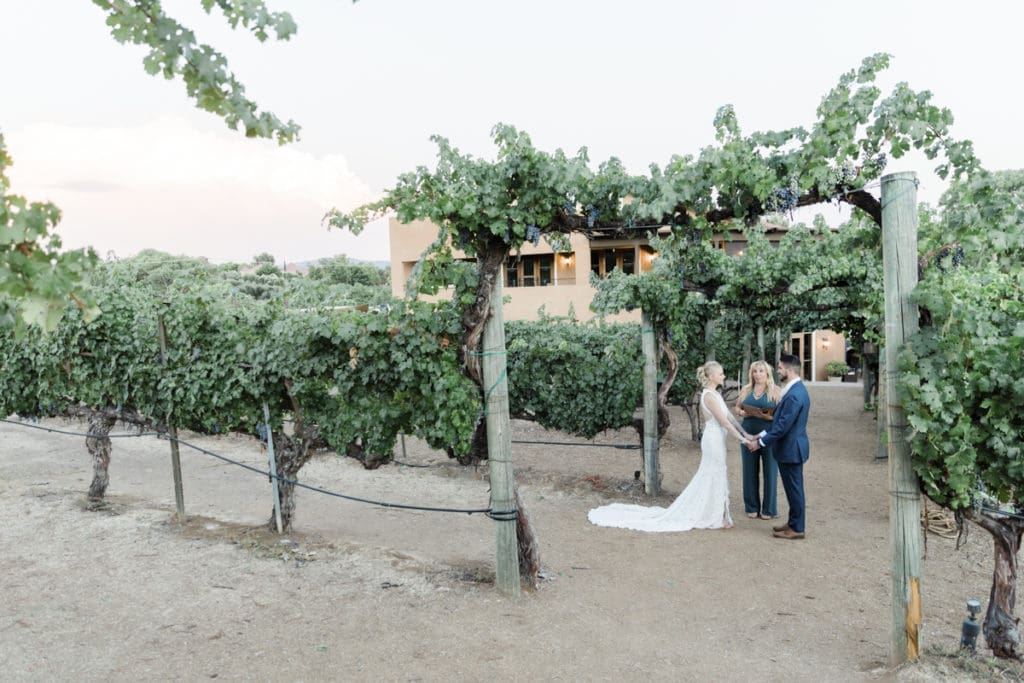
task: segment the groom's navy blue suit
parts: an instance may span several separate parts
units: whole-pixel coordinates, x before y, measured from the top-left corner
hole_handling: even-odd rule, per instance
[[[806,431],[806,427],[810,406],[809,395],[802,381],[794,381],[782,398],[774,413],[772,425],[759,439],[763,446],[774,445],[774,457],[778,464],[780,475],[789,506],[788,525],[793,531],[803,533],[805,529],[805,502],[802,471],[803,463],[809,459],[809,443]]]

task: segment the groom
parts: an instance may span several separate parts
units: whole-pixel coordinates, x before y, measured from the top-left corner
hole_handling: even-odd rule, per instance
[[[748,441],[747,446],[751,452],[775,444],[774,454],[789,506],[788,523],[773,528],[773,535],[778,538],[789,539],[803,539],[805,535],[805,502],[802,467],[809,457],[809,443],[806,431],[810,402],[807,390],[800,378],[800,358],[782,353],[777,369],[780,381],[784,382],[781,399],[775,410],[771,427]]]

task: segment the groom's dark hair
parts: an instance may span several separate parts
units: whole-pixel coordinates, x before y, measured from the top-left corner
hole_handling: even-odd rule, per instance
[[[787,354],[780,354],[780,363],[796,370],[800,370],[801,366],[801,362],[798,356]]]

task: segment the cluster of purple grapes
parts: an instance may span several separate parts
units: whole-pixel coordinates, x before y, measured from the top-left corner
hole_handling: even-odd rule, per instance
[[[846,160],[837,171],[837,177],[839,184],[845,185],[853,182],[856,178],[859,172],[851,160]]]
[[[536,246],[539,244],[541,233],[540,229],[535,225],[532,224],[526,227],[525,240],[532,242]]]
[[[960,244],[953,247],[944,247],[934,258],[934,263],[942,273],[948,272],[945,263],[945,259],[951,256],[951,266],[954,270],[961,265],[965,256],[963,248]]]
[[[677,272],[679,283],[680,292],[686,289],[686,272],[684,267],[681,262],[677,267]]]
[[[587,222],[589,228],[593,228],[596,222],[600,216],[600,211],[592,205],[587,205],[586,210],[587,208],[588,213]]]
[[[16,413],[17,417],[23,420],[27,420],[35,423],[39,422],[41,416],[54,415],[56,410],[56,405],[54,402],[50,402],[48,406],[44,406],[40,401],[37,405],[37,412],[33,414],[27,413]]]
[[[263,441],[267,441],[268,431],[266,425],[261,422],[256,424],[256,433],[259,440]]]
[[[766,200],[765,207],[770,211],[782,213],[783,212],[791,212],[796,208],[798,199],[798,193],[791,188],[788,187],[774,190],[770,196]]]

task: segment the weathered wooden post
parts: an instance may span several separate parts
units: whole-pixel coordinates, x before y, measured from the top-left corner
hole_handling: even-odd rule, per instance
[[[759,325],[757,328],[757,338],[758,356],[757,360],[766,360],[765,349],[765,335],[763,326]]]
[[[481,361],[484,386],[490,487],[491,491],[490,506],[492,511],[505,514],[494,515],[496,534],[496,585],[500,591],[512,596],[519,596],[521,591],[519,569],[513,470],[511,458],[511,441],[505,339],[503,321],[502,277],[498,275],[490,300],[491,311],[484,328]]]
[[[660,478],[658,428],[657,363],[657,354],[655,333],[652,321],[647,311],[642,311],[642,349],[644,360],[643,387],[643,396],[644,434],[643,439],[645,491],[649,496],[657,496],[660,492]]]
[[[898,172],[881,177],[881,190],[885,315],[885,361],[884,382],[889,458],[891,575],[892,579],[892,664],[898,664],[918,657],[921,616],[921,507],[918,478],[912,467],[909,447],[906,438],[906,418],[897,394],[898,355],[906,339],[918,330],[918,307],[910,301],[910,294],[918,282],[916,174],[912,172]]]
[[[183,522],[186,516],[184,505],[182,480],[178,439],[176,428],[173,423],[173,401],[166,417],[171,451],[172,471],[176,503],[177,519]],[[159,314],[157,322],[162,365],[166,365],[167,359],[167,340],[166,329],[163,316]]]

